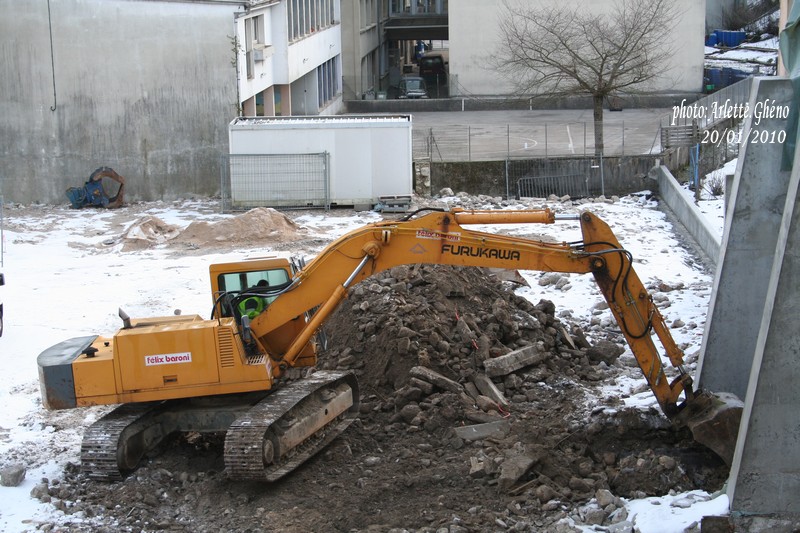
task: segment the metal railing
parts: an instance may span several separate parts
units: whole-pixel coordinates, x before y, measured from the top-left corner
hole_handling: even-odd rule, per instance
[[[412,149],[414,159],[437,162],[492,161],[498,160],[561,157],[595,157],[595,122],[542,122],[544,123],[492,125],[452,125],[412,130]],[[661,153],[666,147],[661,144],[662,128],[695,126],[701,132],[732,118],[740,107],[749,102],[752,79],[747,78],[693,102],[680,102],[658,120],[647,123],[640,121],[629,125],[615,117],[611,120],[607,117],[603,124],[604,141],[603,155],[607,157]],[[636,135],[630,134],[635,129]]]
[[[583,198],[589,196],[589,178],[588,174],[574,175],[546,176],[520,178],[517,183],[517,194],[519,198],[547,198],[551,195],[555,195],[561,197],[568,194],[571,198]]]

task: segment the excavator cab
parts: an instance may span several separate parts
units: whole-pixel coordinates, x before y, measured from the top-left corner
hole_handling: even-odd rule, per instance
[[[213,317],[233,317],[240,323],[243,316],[251,320],[264,311],[291,282],[292,268],[287,259],[269,258],[231,263],[212,265],[210,271],[212,290],[214,297]]]
[[[211,318],[233,318],[237,324],[247,349],[260,353],[264,348],[269,353],[282,353],[286,347],[306,327],[309,317],[307,313],[301,314],[279,327],[269,341],[261,339],[262,350],[255,345],[250,334],[250,323],[264,313],[275,300],[292,286],[294,274],[303,266],[286,258],[269,257],[252,259],[230,263],[212,264],[209,271],[214,305]],[[316,364],[316,339],[312,339],[302,350],[297,366],[312,366]]]

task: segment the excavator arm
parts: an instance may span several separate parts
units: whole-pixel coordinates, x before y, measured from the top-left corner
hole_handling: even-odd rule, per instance
[[[425,263],[570,273],[592,273],[664,413],[671,419],[682,409],[678,404],[682,392],[687,400],[694,396],[691,377],[683,371],[683,354],[672,338],[660,313],[632,267],[632,257],[620,244],[607,224],[589,211],[576,215],[556,216],[550,209],[517,211],[468,211],[455,209],[450,211],[432,211],[425,214],[414,213],[398,221],[379,222],[356,230],[336,240],[296,275],[292,282],[274,302],[249,325],[252,335],[266,353],[272,354],[276,374],[294,365],[299,355],[313,338],[315,333],[346,296],[349,287],[377,273],[399,265]],[[553,224],[558,219],[579,220],[583,239],[575,243],[553,243],[534,239],[476,231],[465,225],[525,224]],[[315,308],[315,312],[304,329],[295,337],[288,339],[281,336],[281,326],[294,318]],[[678,371],[678,376],[670,382],[666,377],[660,353],[653,340],[653,332],[660,341],[665,355]]]

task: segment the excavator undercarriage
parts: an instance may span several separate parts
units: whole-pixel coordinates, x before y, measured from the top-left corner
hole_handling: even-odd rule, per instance
[[[233,479],[275,481],[291,471],[316,453],[347,428],[355,419],[358,409],[358,383],[351,373],[318,371],[305,378],[288,383],[271,393],[257,393],[126,404],[119,406],[91,425],[85,432],[81,448],[81,469],[91,478],[104,481],[121,480],[127,472],[133,471],[146,452],[156,447],[164,438],[175,432],[225,432],[224,461],[229,474]]]

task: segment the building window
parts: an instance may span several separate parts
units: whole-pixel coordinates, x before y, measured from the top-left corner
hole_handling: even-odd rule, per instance
[[[335,20],[337,0],[291,0],[287,3],[288,9],[288,32],[290,41],[294,41],[323,30],[335,24]]]
[[[341,92],[341,87],[339,82],[338,67],[339,56],[337,56],[324,63],[317,68],[318,96],[318,105],[319,109],[323,108],[336,98]]]
[[[391,16],[403,15],[434,14],[443,15],[448,13],[448,0],[391,0],[389,6]]]
[[[264,15],[259,15],[245,19],[244,24],[245,35],[244,39],[244,43],[246,58],[246,71],[247,79],[254,79],[255,75],[255,63],[256,59],[254,49],[264,50],[266,43],[265,38]]]
[[[362,30],[368,27],[375,25],[377,22],[377,5],[375,0],[360,0],[360,9],[361,13],[360,22]]]

